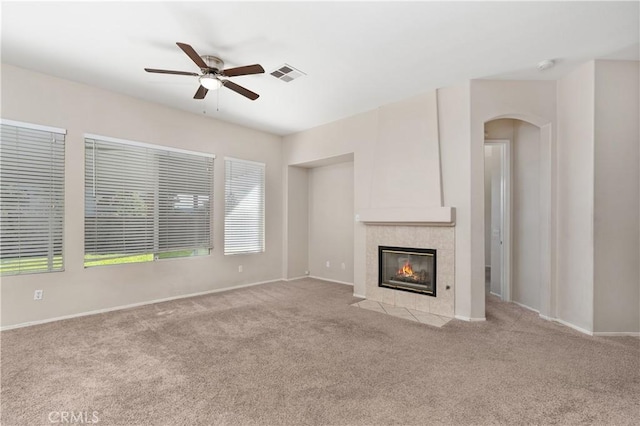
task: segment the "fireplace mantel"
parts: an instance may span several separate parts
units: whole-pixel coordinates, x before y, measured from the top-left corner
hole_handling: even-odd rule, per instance
[[[451,207],[428,207],[430,208],[418,209],[395,208],[361,209],[356,215],[356,220],[367,225],[394,225],[405,226],[409,225],[420,226],[455,226],[455,208]]]

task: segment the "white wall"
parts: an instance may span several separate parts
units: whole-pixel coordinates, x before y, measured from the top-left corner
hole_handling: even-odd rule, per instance
[[[223,288],[238,285],[282,278],[283,195],[281,137],[142,101],[119,94],[2,64],[2,118],[57,127],[66,129],[65,227],[64,240],[65,272],[3,277],[1,285],[2,303],[2,325],[6,326],[164,298]],[[214,250],[211,256],[89,268],[83,266],[84,244],[84,149],[83,136],[90,133],[216,154],[214,197]],[[262,254],[225,257],[222,253],[223,237],[224,168],[221,161],[226,156],[266,162],[266,252]],[[32,300],[35,289],[44,289],[44,300],[36,302]],[[244,272],[238,273],[238,264],[243,264]]]
[[[496,164],[492,146],[485,146],[485,183],[484,187],[485,193],[485,267],[491,267],[491,232],[492,228],[491,223],[492,217],[491,213],[492,205],[491,201],[493,196],[492,191],[492,178]]]
[[[593,220],[594,214],[594,61],[581,66],[565,77],[558,81],[558,140],[557,163],[558,167],[557,194],[557,248],[558,252],[557,275],[557,317],[586,331],[593,331],[594,245]]]
[[[436,92],[432,92],[325,125],[285,137],[283,145],[284,165],[303,165],[349,154],[354,155],[354,215],[361,209],[383,209],[396,205],[401,208],[411,209],[440,204],[441,200]],[[364,224],[356,223],[354,227],[353,255],[354,267],[354,294],[365,296],[366,270],[366,233]],[[411,152],[410,168],[406,166],[406,153]]]
[[[375,146],[372,166],[371,192],[367,208],[379,209],[405,207],[415,209],[437,206],[441,206],[440,181],[440,163],[438,145],[438,133],[437,110],[435,93],[428,94],[381,107],[378,116],[376,145]]]
[[[489,250],[491,261],[490,291],[495,294],[503,298],[503,274],[503,262],[510,262],[510,256],[506,256],[502,251],[506,246],[501,242],[507,238],[505,224],[502,217],[508,210],[503,211],[502,201],[503,179],[505,184],[505,192],[508,187],[505,174],[507,165],[502,163],[508,161],[508,158],[502,158],[503,156],[507,157],[506,153],[501,149],[502,147],[493,146],[491,148],[493,153],[492,158],[492,164],[490,168],[491,180],[490,184],[491,188],[491,198],[489,202],[490,215],[489,220],[488,240],[490,245]],[[495,229],[500,231],[500,235],[492,235]],[[485,239],[487,236],[485,230]],[[503,148],[505,152],[507,148]]]
[[[286,190],[288,191],[287,202],[287,247],[286,251],[288,256],[287,263],[286,278],[298,278],[304,276],[309,269],[309,176],[308,169],[300,167],[290,166],[287,170],[288,174],[287,178],[288,184]]]
[[[542,252],[540,240],[541,231],[540,184],[541,179],[540,168],[540,129],[526,122],[515,120],[513,124],[514,128],[514,140],[512,146],[513,163],[512,172],[512,243],[512,300],[536,310],[540,310],[540,288],[541,284],[540,267],[542,255],[549,255]]]
[[[540,130],[535,126],[520,120],[506,119],[499,119],[486,123],[485,128],[489,139],[508,139],[511,143],[511,233],[512,237],[511,254],[511,300],[536,310],[540,310],[540,265],[541,261],[540,226],[541,211],[540,206],[541,189],[540,184],[541,179],[540,170]]]
[[[308,189],[309,199],[309,229],[309,268],[312,276],[347,283],[353,283],[354,206],[354,171],[353,162],[345,162],[336,164],[309,169]],[[330,262],[328,267],[325,262]]]
[[[639,63],[630,61],[595,61],[595,198],[594,237],[595,245],[594,286],[594,332],[640,332],[640,272],[638,259],[640,255],[639,198],[639,148],[640,144],[639,127],[639,86],[640,74]]]
[[[471,250],[469,244],[469,236],[471,231],[470,214],[470,115],[470,90],[469,81],[456,86],[438,89],[438,119],[440,138],[443,201],[444,206],[453,206],[456,210],[455,245],[455,316],[462,319],[484,319],[484,265],[482,270],[481,294],[472,294],[471,277]],[[482,303],[477,305],[477,309],[473,309],[474,301],[478,297],[482,298]],[[480,175],[481,185],[484,179]]]

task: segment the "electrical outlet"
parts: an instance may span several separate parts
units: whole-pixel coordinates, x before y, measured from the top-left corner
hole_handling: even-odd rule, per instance
[[[305,271],[305,275],[309,275],[310,273],[310,271],[306,270]]]
[[[327,260],[326,263],[326,267],[329,268],[330,268],[330,261]]]
[[[34,293],[34,300],[42,300],[43,296],[43,290],[35,290]]]
[[[238,272],[241,272],[239,273],[243,272],[243,265],[239,265],[238,268]]]
[[[343,262],[341,265],[342,270],[346,270],[346,264]]]

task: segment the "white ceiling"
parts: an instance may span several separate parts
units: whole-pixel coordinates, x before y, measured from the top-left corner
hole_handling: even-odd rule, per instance
[[[282,135],[304,130],[440,87],[478,78],[556,79],[580,63],[593,58],[638,59],[640,2],[301,2],[10,2],[2,1],[2,62],[103,88],[174,107]],[[267,72],[261,75],[235,77],[231,79],[262,96],[253,102],[227,89],[209,93],[205,100],[192,100],[198,85],[197,78],[145,73],[143,67],[199,72],[191,60],[175,45],[177,41],[191,44],[198,53],[220,56],[229,67],[260,63]],[[287,84],[267,74],[287,62],[308,75]],[[540,73],[535,64],[544,59],[555,59],[557,67]]]

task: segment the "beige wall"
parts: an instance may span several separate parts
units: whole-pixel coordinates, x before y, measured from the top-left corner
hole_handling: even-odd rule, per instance
[[[639,148],[640,144],[639,127],[639,89],[640,71],[638,62],[626,61],[595,61],[595,208],[594,225],[595,256],[594,273],[594,332],[640,332],[640,272],[638,260],[640,254],[639,201]]]
[[[285,250],[288,254],[287,259],[287,264],[286,277],[290,279],[306,276],[309,270],[309,176],[308,169],[300,167],[290,166],[287,170],[288,174],[287,179],[288,184],[285,189],[287,192],[287,236]]]
[[[336,164],[309,169],[308,189],[309,207],[308,231],[309,239],[309,268],[311,276],[353,284],[354,203],[354,171],[353,162],[344,162]]]
[[[482,270],[481,296],[471,294],[471,280],[469,235],[471,231],[470,214],[470,151],[469,147],[470,137],[470,83],[466,82],[456,86],[438,89],[438,119],[440,139],[443,205],[455,207],[456,211],[455,242],[455,316],[462,319],[484,319],[484,265]],[[481,307],[474,310],[474,297],[482,297]]]
[[[2,65],[2,118],[57,127],[66,129],[65,227],[64,240],[65,272],[4,277],[1,284],[2,306],[2,326],[6,326],[222,288],[282,278],[283,192],[280,137],[161,106],[92,87],[9,66]],[[84,174],[84,149],[83,136],[89,133],[216,154],[213,223],[215,247],[211,256],[144,263],[88,268],[83,268]],[[266,162],[266,253],[253,255],[223,256],[224,169],[222,159],[226,156]],[[44,289],[43,301],[33,301],[33,294],[36,289]],[[245,272],[237,272],[241,263]]]
[[[284,167],[291,165],[303,165],[349,154],[354,155],[354,216],[361,209],[383,209],[393,206],[409,209],[441,204],[437,109],[435,91],[374,110],[299,133],[284,137],[283,150]],[[365,296],[366,233],[364,224],[357,222],[354,226],[353,251],[354,270],[353,274],[354,294]],[[406,167],[407,160],[412,167]]]
[[[593,331],[593,272],[594,238],[593,231],[594,195],[594,63],[590,62],[583,65],[565,77],[558,81],[558,174],[557,189],[558,211],[557,222],[558,236],[557,241],[558,255],[557,278],[558,282],[557,295],[557,317],[586,331]]]

